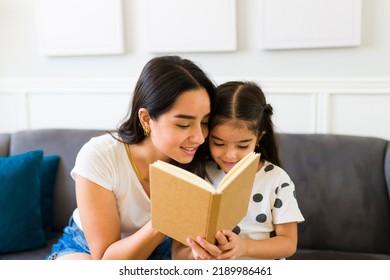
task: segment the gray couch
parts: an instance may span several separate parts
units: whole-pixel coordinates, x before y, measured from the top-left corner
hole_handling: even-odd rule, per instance
[[[71,215],[76,206],[74,181],[70,176],[70,172],[73,167],[76,156],[81,147],[85,143],[92,137],[101,133],[101,131],[95,130],[63,129],[46,129],[44,130],[31,130],[21,131],[9,134],[4,133],[0,135],[0,156],[14,155],[24,153],[31,150],[42,149],[45,155],[59,155],[60,159],[54,192],[53,203],[53,230],[57,233],[57,237],[49,240],[46,247],[34,250],[0,255],[0,259],[20,259],[24,260],[35,259],[43,259],[50,253],[51,245],[55,242],[65,226],[66,226]]]
[[[290,259],[390,259],[390,146],[389,141],[376,138],[333,135],[286,135],[281,135],[280,144],[281,160],[284,168],[290,175],[296,186],[297,198],[302,212],[306,221],[298,225],[299,233],[298,252]]]
[[[298,252],[290,259],[390,259],[390,153],[389,142],[383,139],[335,135],[301,134],[280,134],[280,150],[283,166],[295,182],[298,200],[306,222],[299,224],[299,239]],[[46,129],[23,131],[9,134],[5,133],[0,134],[0,156],[14,155],[37,149],[43,149],[46,155],[60,155],[60,160],[54,192],[53,230],[60,234],[76,205],[75,198],[74,183],[69,174],[74,164],[75,158],[82,145],[92,137],[103,132],[96,130],[62,129]],[[44,259],[57,237],[49,241],[46,247],[35,250],[0,255],[0,259]]]

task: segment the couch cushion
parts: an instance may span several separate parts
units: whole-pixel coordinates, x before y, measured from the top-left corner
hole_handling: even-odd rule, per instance
[[[47,241],[47,246],[40,248],[37,249],[18,252],[4,254],[0,254],[0,260],[45,260],[52,250],[52,246],[56,243],[57,243],[58,239],[60,236],[60,234],[57,234],[57,236]]]
[[[39,175],[40,177],[41,192],[40,201],[42,222],[42,226],[45,233],[46,239],[51,239],[56,235],[52,228],[53,220],[52,222],[53,202],[53,196],[59,162],[59,156],[55,155],[45,156],[42,161]]]
[[[390,206],[384,171],[384,160],[388,141],[381,139],[366,137],[311,134],[313,135],[297,135],[281,134],[280,139],[280,146],[281,160],[284,168],[295,183],[298,202],[306,221],[298,225],[299,231],[299,240],[298,247],[302,248],[367,253],[390,254]]]
[[[46,246],[46,239],[42,226],[40,202],[40,186],[39,173],[44,152],[36,150],[23,154],[0,158],[0,249],[0,253],[5,253],[40,248]]]
[[[60,158],[58,169],[53,201],[53,227],[56,232],[61,232],[67,224],[72,213],[76,206],[75,191],[74,182],[70,175],[70,172],[74,165],[76,156],[81,147],[92,137],[102,133],[104,131],[98,130],[72,129],[38,129],[34,130],[28,130],[16,132],[11,135],[10,150],[9,152],[11,155],[26,152],[30,150],[37,149],[43,150],[45,155],[58,155]]]
[[[299,249],[293,256],[287,259],[296,260],[390,260],[390,254],[380,254],[370,253],[348,252],[343,251],[325,250],[317,250],[303,249]]]

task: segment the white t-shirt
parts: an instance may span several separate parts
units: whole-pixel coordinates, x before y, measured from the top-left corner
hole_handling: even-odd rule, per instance
[[[115,196],[120,219],[122,238],[130,235],[137,231],[151,219],[151,204],[150,200],[139,181],[128,158],[124,144],[115,139],[109,134],[104,135],[93,138],[82,147],[77,156],[75,165],[70,174],[74,180],[76,174],[88,179],[104,188],[113,192]],[[73,215],[76,224],[82,229],[82,226],[78,210],[76,208]],[[105,205],[100,206],[105,208]]]
[[[265,160],[263,167],[257,172],[252,191],[247,214],[244,218],[233,231],[241,237],[256,240],[261,240],[269,238],[274,230],[274,224],[279,224],[291,222],[302,222],[304,219],[298,206],[295,194],[295,187],[292,181],[286,172],[279,167]],[[216,163],[211,163],[206,167],[215,187],[225,175],[224,171],[217,169]]]

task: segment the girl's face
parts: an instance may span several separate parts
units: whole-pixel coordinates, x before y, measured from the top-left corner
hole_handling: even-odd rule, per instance
[[[211,130],[209,138],[209,145],[211,154],[214,160],[225,173],[231,170],[235,164],[239,162],[242,158],[250,152],[254,152],[257,141],[257,135],[252,131],[248,130],[247,125],[235,126],[231,123],[224,123],[216,126]]]
[[[206,90],[202,88],[185,92],[180,95],[170,110],[154,120],[150,120],[151,133],[150,136],[159,158],[166,161],[171,158],[182,164],[191,162],[199,146],[203,143],[208,134],[208,125],[210,110],[210,101],[209,96]]]

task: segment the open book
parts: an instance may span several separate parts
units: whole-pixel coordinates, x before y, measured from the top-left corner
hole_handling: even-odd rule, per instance
[[[253,184],[259,162],[260,154],[252,152],[239,161],[226,175],[221,181],[215,189],[209,182],[190,172],[168,163],[161,161],[157,161],[150,165],[151,208],[152,218],[152,227],[157,230],[185,244],[185,238],[190,237],[196,241],[196,237],[200,235],[204,236],[209,243],[215,243],[215,234],[218,230],[227,229],[232,230],[246,215]]]

